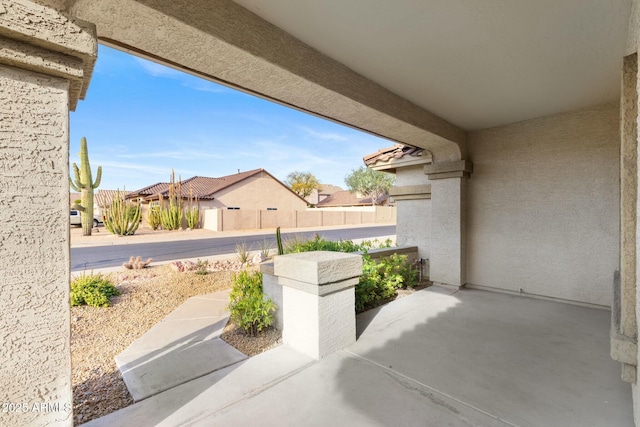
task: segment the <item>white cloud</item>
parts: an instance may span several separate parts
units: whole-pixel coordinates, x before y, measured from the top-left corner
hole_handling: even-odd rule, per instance
[[[314,138],[325,140],[338,141],[346,141],[350,139],[342,134],[330,132],[320,132],[307,127],[298,127],[309,135]]]
[[[180,78],[183,76],[183,73],[179,71],[163,65],[138,57],[134,57],[135,62],[149,74],[155,77]]]
[[[194,90],[207,92],[214,93],[227,93],[231,91],[225,87],[203,79],[195,77],[198,80],[192,80],[182,83],[183,86]]]
[[[225,157],[207,150],[179,149],[181,150],[174,150],[154,152],[119,154],[115,157],[127,159],[157,158],[161,159],[163,158],[177,160],[191,160],[196,162],[205,159],[224,159]]]

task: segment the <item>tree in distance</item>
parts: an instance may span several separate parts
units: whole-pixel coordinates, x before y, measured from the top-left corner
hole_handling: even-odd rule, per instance
[[[308,172],[292,171],[287,177],[285,182],[291,189],[293,191],[301,197],[305,198],[312,194],[313,190],[318,189],[320,185],[318,180],[312,173]]]
[[[381,202],[384,196],[388,195],[390,187],[395,183],[395,176],[390,174],[378,171],[365,167],[361,167],[354,170],[345,177],[345,183],[351,193],[358,193],[365,197],[371,198],[372,204],[374,206]]]

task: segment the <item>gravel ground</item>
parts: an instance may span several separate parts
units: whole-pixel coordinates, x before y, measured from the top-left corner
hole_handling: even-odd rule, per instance
[[[231,288],[233,271],[215,271],[203,276],[191,272],[176,273],[167,265],[140,270],[129,270],[108,274],[122,293],[117,297],[112,297],[112,306],[107,308],[80,306],[71,308],[71,342],[74,424],[78,425],[131,405],[133,401],[115,364],[114,357],[190,297]],[[233,325],[228,325],[222,338],[250,357],[276,345],[280,339],[280,332],[272,329],[257,338],[247,338],[237,331]],[[227,262],[222,266],[227,269],[240,268],[239,263]]]

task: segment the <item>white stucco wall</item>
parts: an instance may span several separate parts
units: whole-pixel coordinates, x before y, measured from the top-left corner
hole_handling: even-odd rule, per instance
[[[417,199],[415,200],[396,200],[397,212],[396,241],[399,246],[417,246],[419,251],[419,257],[427,259],[430,257],[431,219],[431,199]],[[423,170],[423,166],[412,166],[414,167],[398,168],[396,174],[396,186],[398,187],[429,184],[429,181]]]
[[[468,182],[467,217],[467,284],[477,285],[607,306],[611,304],[613,275],[619,264],[619,108],[616,103],[470,133],[469,138],[469,153],[475,169]]]

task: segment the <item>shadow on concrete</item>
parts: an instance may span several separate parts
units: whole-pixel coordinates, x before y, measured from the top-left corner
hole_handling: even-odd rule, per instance
[[[425,421],[420,425],[480,425],[555,426],[633,426],[633,418],[630,385],[620,380],[619,364],[609,357],[610,311],[476,290],[451,291],[433,287],[358,316],[358,342],[347,349],[348,357],[342,359],[333,380],[344,404],[366,417],[372,425],[416,425],[415,421]]]

